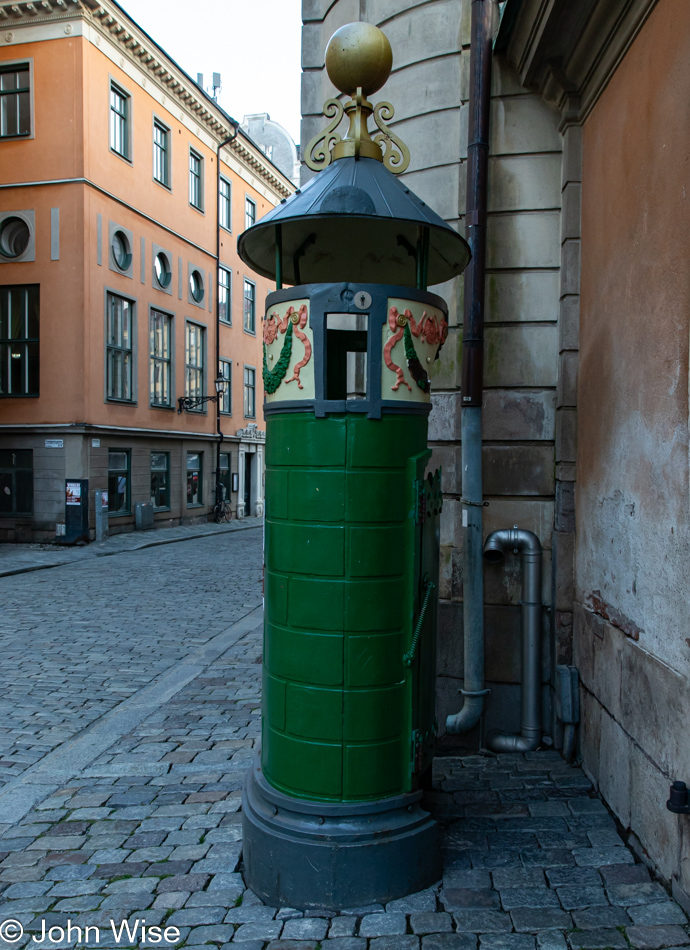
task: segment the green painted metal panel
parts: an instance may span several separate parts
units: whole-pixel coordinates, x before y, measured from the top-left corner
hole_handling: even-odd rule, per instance
[[[264,577],[265,587],[265,609],[264,613],[265,621],[272,623],[283,624],[287,621],[288,579],[285,575],[274,574],[266,569]],[[267,529],[267,542],[270,533]]]
[[[406,699],[404,683],[400,683],[395,686],[382,689],[346,690],[344,694],[343,717],[343,737],[346,741],[355,740],[359,741],[398,738],[404,741],[406,729],[405,704]]]
[[[286,716],[285,712],[286,704],[286,682],[271,675],[264,667],[263,676],[263,694],[262,701],[265,715],[268,721],[272,723],[276,729],[285,729]]]
[[[324,522],[335,522],[342,523],[345,519],[345,471],[328,471],[299,469],[290,471],[289,481],[290,491],[288,504],[289,518],[295,521]]]
[[[402,525],[387,527],[378,525],[373,527],[352,527],[348,529],[348,570],[351,577],[374,577],[378,575],[403,575],[405,568],[405,544],[404,529]]]
[[[288,683],[286,695],[286,732],[294,736],[327,740],[341,740],[343,735],[343,695],[341,690],[305,686]]]
[[[323,685],[342,685],[343,679],[342,655],[343,651],[343,635],[305,632],[274,625],[267,624],[264,645],[264,664],[270,672],[295,682],[302,682]]]
[[[375,631],[399,629],[403,622],[403,610],[404,584],[402,579],[383,579],[367,580],[357,578],[349,581],[345,588],[345,630],[350,631]]]
[[[388,796],[397,793],[401,787],[407,785],[409,778],[409,737],[405,737],[405,754],[401,756],[401,741],[397,740],[360,745],[346,745],[344,751],[343,800],[362,800]]]
[[[338,631],[342,629],[343,620],[344,586],[342,581],[332,581],[313,578],[293,577],[289,578],[289,625],[306,629]]]
[[[356,472],[348,471],[346,478],[347,506],[348,523],[361,522],[368,524],[384,522],[402,523],[407,516],[409,504],[409,485],[405,472],[395,471],[380,472],[376,471]]]
[[[269,782],[279,789],[301,797],[322,800],[342,800],[342,744],[298,739],[266,726],[263,730],[262,763],[264,773]]]
[[[295,524],[276,522],[271,524],[268,533],[270,542],[266,547],[266,566],[271,570],[287,573],[342,577],[344,572],[344,552],[345,530],[343,526],[327,526],[301,523]]]
[[[305,799],[353,801],[380,798],[410,790],[416,781],[411,766],[411,731],[419,709],[417,672],[403,665],[402,658],[411,640],[419,602],[420,530],[417,524],[417,480],[428,454],[426,446],[427,421],[424,415],[386,415],[378,421],[356,414],[316,417],[310,411],[270,415],[267,421],[266,622],[264,654],[272,694],[264,713],[262,761],[265,776],[275,787]],[[267,498],[274,485],[277,498],[273,503]]]
[[[265,495],[266,501],[266,517],[273,519],[284,519],[288,517],[288,481],[289,471],[284,469],[269,469],[266,473]]]
[[[427,431],[427,417],[423,415],[396,414],[388,416],[381,420],[385,427],[385,433],[380,430],[380,426],[365,417],[349,416],[348,423],[347,463],[349,468],[400,468],[404,470],[409,457],[416,454],[426,447]]]
[[[345,464],[346,450],[347,418],[342,416],[333,416],[325,420],[317,419],[310,413],[292,413],[273,417],[267,420],[267,431],[271,430],[272,436],[266,440],[266,468],[277,466],[329,468],[341,467]],[[289,417],[293,420],[301,420],[294,425],[281,423]],[[299,436],[296,440],[294,436],[298,430]],[[321,425],[325,421],[329,422],[328,426]]]
[[[347,687],[379,686],[399,682],[404,678],[405,672],[402,661],[403,650],[400,632],[389,634],[373,634],[356,636],[348,635],[345,641],[345,667],[344,680]]]

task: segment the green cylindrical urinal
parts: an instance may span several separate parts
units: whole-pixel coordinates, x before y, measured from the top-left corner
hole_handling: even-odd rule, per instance
[[[265,602],[262,751],[246,782],[243,802],[245,872],[248,885],[269,904],[334,909],[390,900],[430,885],[441,876],[436,826],[420,803],[434,748],[436,623],[441,496],[439,472],[428,474],[427,421],[430,405],[429,368],[447,334],[447,311],[443,299],[426,291],[426,283],[447,280],[462,270],[470,256],[465,242],[385,167],[404,166],[406,149],[387,129],[366,96],[383,73],[357,66],[357,57],[376,56],[388,42],[377,28],[359,22],[336,32],[328,48],[343,53],[330,78],[354,75],[353,101],[345,105],[353,133],[344,140],[328,130],[320,152],[324,171],[239,238],[239,254],[254,269],[276,280],[280,289],[268,296],[263,326],[266,447]],[[389,144],[399,143],[400,156],[384,156],[365,128],[372,111]]]

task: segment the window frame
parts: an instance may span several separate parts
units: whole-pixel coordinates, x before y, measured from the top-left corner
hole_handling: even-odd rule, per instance
[[[190,319],[185,319],[185,346],[184,395],[189,398],[204,397],[206,388],[207,359],[206,348],[207,344],[206,325]],[[198,348],[201,353],[201,366],[189,362],[190,351],[189,340],[190,329],[194,327],[201,332],[201,342]],[[191,379],[190,370],[195,373],[200,372],[198,391],[190,386]],[[194,408],[186,409],[186,411],[202,414],[207,414],[206,404]]]
[[[116,78],[110,75],[108,89],[108,110],[109,148],[110,152],[132,165],[132,95]],[[113,114],[120,116],[123,122],[124,128],[123,140],[125,151],[119,151],[113,143]],[[112,96],[113,90],[125,100],[125,114],[123,115],[115,110],[112,103]]]
[[[110,287],[104,287],[105,302],[104,325],[104,357],[105,361],[104,374],[104,401],[108,403],[116,403],[124,405],[136,405],[137,401],[137,305],[136,299],[124,295],[117,289]],[[130,304],[130,345],[129,349],[109,343],[109,319],[110,315],[109,304],[111,298],[117,298]],[[130,394],[129,398],[118,397],[110,394],[111,389],[109,350],[116,350],[130,353]]]
[[[0,454],[0,480],[2,480],[2,476],[11,475],[12,479],[12,488],[10,493],[13,503],[16,498],[18,493],[16,487],[18,472],[30,472],[30,499],[31,503],[29,509],[13,509],[10,511],[0,511],[0,518],[24,518],[33,516],[34,512],[34,468],[33,449],[23,449],[3,448]],[[31,458],[31,468],[14,466],[6,467],[2,464],[1,456],[2,452],[10,454],[28,453]]]
[[[188,174],[189,194],[189,205],[201,213],[204,214],[204,157],[191,146],[189,148]],[[198,185],[198,193],[199,205],[193,201],[193,191],[192,187],[193,177]],[[198,174],[192,170],[192,158],[198,159]]]
[[[244,419],[256,419],[256,367],[249,364],[244,364],[244,397],[243,401]],[[248,414],[248,401],[247,396],[249,391],[252,391],[253,407],[253,414]],[[248,388],[247,377],[248,372],[252,372],[252,386]]]
[[[151,304],[149,310],[149,407],[156,409],[170,410],[174,408],[174,397],[172,391],[174,379],[174,314]],[[168,334],[168,358],[154,354],[153,347],[153,324],[154,315],[159,315],[165,318]],[[169,400],[167,403],[154,401],[154,369],[157,364],[167,365],[168,383],[168,392]]]
[[[219,399],[219,410],[222,415],[232,416],[232,359],[221,357],[219,360],[219,367],[218,369],[219,375],[228,380],[229,384],[225,393]],[[229,372],[226,373],[226,367]]]
[[[132,480],[131,449],[124,449],[117,447],[108,447],[108,517],[124,517],[131,516],[132,512],[131,484]],[[125,495],[126,501],[125,508],[115,510],[110,508],[111,499],[115,493],[110,492],[110,482],[111,472],[116,473],[122,471],[126,472],[126,490]],[[110,453],[125,453],[127,464],[125,469],[111,469],[110,460]]]
[[[244,276],[243,303],[243,331],[248,334],[256,336],[256,283]],[[247,326],[247,299],[251,299],[252,304],[251,311],[251,330]],[[248,286],[252,288],[252,293],[251,297],[247,297],[247,290]]]
[[[152,127],[152,175],[154,181],[169,192],[172,192],[172,142],[171,129],[159,116],[154,113]],[[166,144],[163,150],[165,154],[164,162],[165,168],[164,172],[165,176],[165,181],[156,176],[157,162],[157,148],[160,148],[156,140],[156,132],[157,128],[162,130],[165,134],[166,140]]]
[[[188,450],[186,454],[186,476],[187,498],[186,508],[199,508],[204,507],[203,477],[204,461],[204,453],[200,451],[193,452]],[[189,488],[189,482],[190,472],[197,472],[198,482],[198,501],[190,503],[189,499],[190,495]],[[197,456],[199,460],[198,469],[189,469],[189,460],[190,456]]]
[[[218,281],[217,294],[219,318],[220,322],[228,326],[232,326],[232,281],[233,275],[231,269],[223,265],[219,265],[218,270]],[[226,307],[226,317],[221,316],[222,299],[221,293],[221,288],[227,290]],[[221,273],[227,274],[228,278],[227,284],[221,283]]]
[[[218,193],[219,207],[218,211],[219,217],[219,226],[227,232],[232,233],[232,182],[223,175],[219,175]],[[223,223],[224,216],[221,210],[225,207],[227,214],[227,223]],[[223,184],[227,185],[227,195],[223,195],[222,188]]]
[[[24,71],[20,67],[27,66],[29,73],[29,105],[30,119],[29,123],[30,129],[28,133],[20,133],[9,135],[2,135],[0,130],[0,141],[9,141],[21,139],[33,139],[35,136],[34,117],[35,113],[34,108],[34,64],[33,57],[29,57],[13,60],[9,60],[0,62],[0,73],[7,73]],[[5,93],[0,93],[0,100],[4,95],[19,94],[20,90],[9,90]]]
[[[40,284],[9,284],[0,286],[0,295],[9,294],[11,300],[11,291],[18,291],[27,292],[23,318],[25,331],[28,335],[29,326],[28,309],[30,302],[28,291],[35,290],[37,303],[37,336],[12,337],[11,332],[9,313],[8,322],[9,335],[0,337],[0,368],[7,360],[8,391],[11,387],[11,372],[12,348],[16,349],[21,346],[23,353],[22,357],[24,385],[25,391],[14,393],[10,391],[6,392],[0,392],[0,399],[15,398],[38,398],[40,394]],[[36,364],[36,390],[31,392],[30,381],[30,363],[33,359]],[[31,355],[30,347],[35,347],[34,356]]]
[[[171,510],[171,506],[170,502],[171,492],[170,475],[171,471],[170,466],[170,451],[157,451],[151,450],[150,455],[150,464],[151,486],[150,496],[154,511],[167,511]],[[166,501],[166,505],[156,505],[154,501],[153,486],[154,473],[165,471],[166,479],[165,495]],[[161,455],[165,456],[166,462],[166,470],[153,468],[153,455]]]
[[[257,201],[245,193],[245,231],[256,224],[257,212]],[[250,212],[250,206],[252,210]]]

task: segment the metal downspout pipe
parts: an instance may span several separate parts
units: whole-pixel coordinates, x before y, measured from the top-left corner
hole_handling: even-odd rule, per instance
[[[464,671],[463,706],[460,712],[447,716],[446,731],[451,734],[466,732],[478,723],[483,711],[484,695],[489,691],[484,688],[484,607],[482,548],[483,531],[482,448],[482,419],[487,198],[492,47],[495,0],[472,0],[466,222],[466,235],[473,256],[465,272],[462,355],[461,410],[462,521],[463,529],[463,599]]]
[[[486,736],[486,746],[492,752],[526,752],[536,750],[541,740],[541,705],[540,682],[541,632],[541,584],[542,550],[539,538],[532,532],[515,528],[494,531],[487,537],[484,547],[484,557],[487,561],[495,563],[502,561],[506,551],[511,549],[521,555],[522,581],[521,613],[522,617],[522,681],[521,704],[521,735],[514,735],[493,731]]]
[[[233,127],[232,133],[219,142],[216,151],[216,276],[215,299],[215,360],[216,364],[214,378],[220,373],[220,310],[219,299],[220,277],[220,247],[221,243],[220,224],[220,182],[221,178],[220,165],[220,156],[222,149],[232,142],[238,136],[239,123],[232,119]],[[222,495],[221,488],[221,452],[224,434],[221,428],[221,398],[217,393],[216,406],[216,430],[218,439],[216,447],[215,496],[216,505],[220,503]],[[232,500],[228,497],[228,503]]]

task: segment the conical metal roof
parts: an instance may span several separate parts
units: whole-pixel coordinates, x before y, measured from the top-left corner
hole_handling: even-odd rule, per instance
[[[429,229],[428,285],[440,283],[460,274],[471,257],[467,242],[377,159],[347,157],[334,161],[298,191],[273,209],[255,225],[241,234],[238,241],[238,252],[243,261],[256,272],[272,280],[276,280],[276,241],[279,232],[282,245],[282,281],[288,284],[337,282],[342,280],[416,286],[415,252],[422,229]]]

